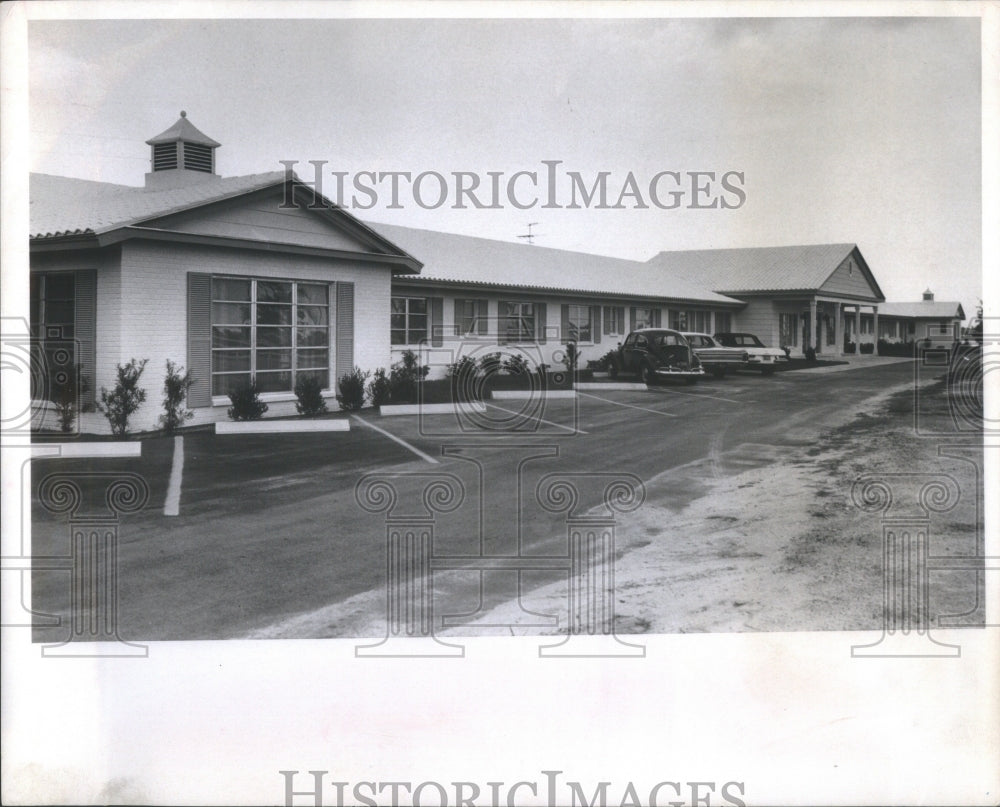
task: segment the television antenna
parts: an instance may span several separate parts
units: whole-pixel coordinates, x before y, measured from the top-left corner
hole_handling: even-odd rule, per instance
[[[538,222],[532,222],[527,224],[528,233],[524,234],[521,234],[516,237],[527,240],[528,244],[533,244],[533,239],[538,235],[532,232],[532,228],[538,225]]]

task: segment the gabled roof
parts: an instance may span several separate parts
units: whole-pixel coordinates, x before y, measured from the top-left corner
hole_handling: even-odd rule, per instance
[[[78,234],[99,234],[145,220],[181,211],[196,206],[226,199],[284,182],[284,170],[259,174],[225,178],[207,175],[204,181],[168,189],[151,189],[33,173],[30,178],[30,232],[33,239],[47,238]]]
[[[846,258],[856,249],[856,245],[844,243],[811,245],[676,251],[664,251],[651,258],[649,263],[679,277],[700,281],[716,291],[731,295],[788,291],[818,291]],[[885,299],[869,271],[869,281],[879,297]]]
[[[738,304],[744,303],[711,291],[705,283],[685,280],[660,271],[644,262],[525,244],[370,222],[369,226],[423,262],[425,267],[419,277],[408,277],[406,282],[456,284],[500,288],[518,288],[648,298],[664,298],[703,303]]]
[[[878,307],[879,316],[889,316],[911,318],[956,319],[965,320],[965,314],[960,302],[940,301],[920,301],[916,302],[881,303]]]
[[[146,141],[147,144],[152,145],[182,140],[186,142],[200,144],[212,147],[219,147],[221,144],[204,134],[186,119],[186,113],[182,111],[181,116],[171,127],[158,135]]]
[[[142,223],[271,188],[281,188],[287,180],[284,170],[238,177],[221,177],[206,175],[205,180],[168,189],[152,189],[40,174],[31,174],[29,206],[30,239],[36,242],[73,236],[100,237],[118,230],[129,236],[128,228],[140,227]],[[304,187],[311,205],[317,198],[328,205],[315,214],[325,216],[372,248],[368,255],[394,263],[394,271],[420,272],[420,262],[343,209],[336,207],[294,178],[295,188]]]

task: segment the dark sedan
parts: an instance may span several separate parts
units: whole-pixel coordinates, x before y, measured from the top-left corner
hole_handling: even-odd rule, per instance
[[[700,361],[692,348],[680,332],[667,329],[652,328],[631,332],[617,351],[610,368],[611,377],[616,377],[621,373],[636,373],[646,384],[652,384],[661,379],[670,378],[682,378],[688,383],[693,383],[704,374]]]

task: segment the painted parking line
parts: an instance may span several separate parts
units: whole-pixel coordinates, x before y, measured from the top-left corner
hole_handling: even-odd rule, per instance
[[[743,400],[738,400],[717,396],[695,393],[680,392],[675,390],[659,387],[651,388],[658,392],[662,392],[691,397],[702,398],[722,401],[731,403],[742,404],[755,403],[755,401]]]
[[[174,439],[174,447],[170,478],[163,512],[164,516],[177,516],[179,512],[179,505],[181,492],[184,458],[183,437],[178,435]]]
[[[350,416],[360,424],[377,432],[385,436],[404,447],[422,459],[433,464],[439,464],[438,460],[422,451],[406,441],[390,432],[363,419],[356,415]]]
[[[587,434],[588,432],[578,428],[573,428],[535,416],[526,414],[495,405],[487,402],[486,406],[499,410],[512,415],[524,417],[526,419],[532,419],[545,424],[576,434]]]
[[[672,413],[662,411],[639,406],[606,398],[581,391],[580,390],[579,395],[625,407],[653,413],[667,417],[678,417],[679,415]]]

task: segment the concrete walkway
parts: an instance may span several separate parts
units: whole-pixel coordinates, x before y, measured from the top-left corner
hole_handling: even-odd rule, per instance
[[[889,357],[848,354],[848,355],[832,357],[820,356],[820,360],[826,359],[848,363],[826,366],[812,367],[783,371],[790,373],[821,373],[840,372],[884,365],[914,361],[909,357]]]

